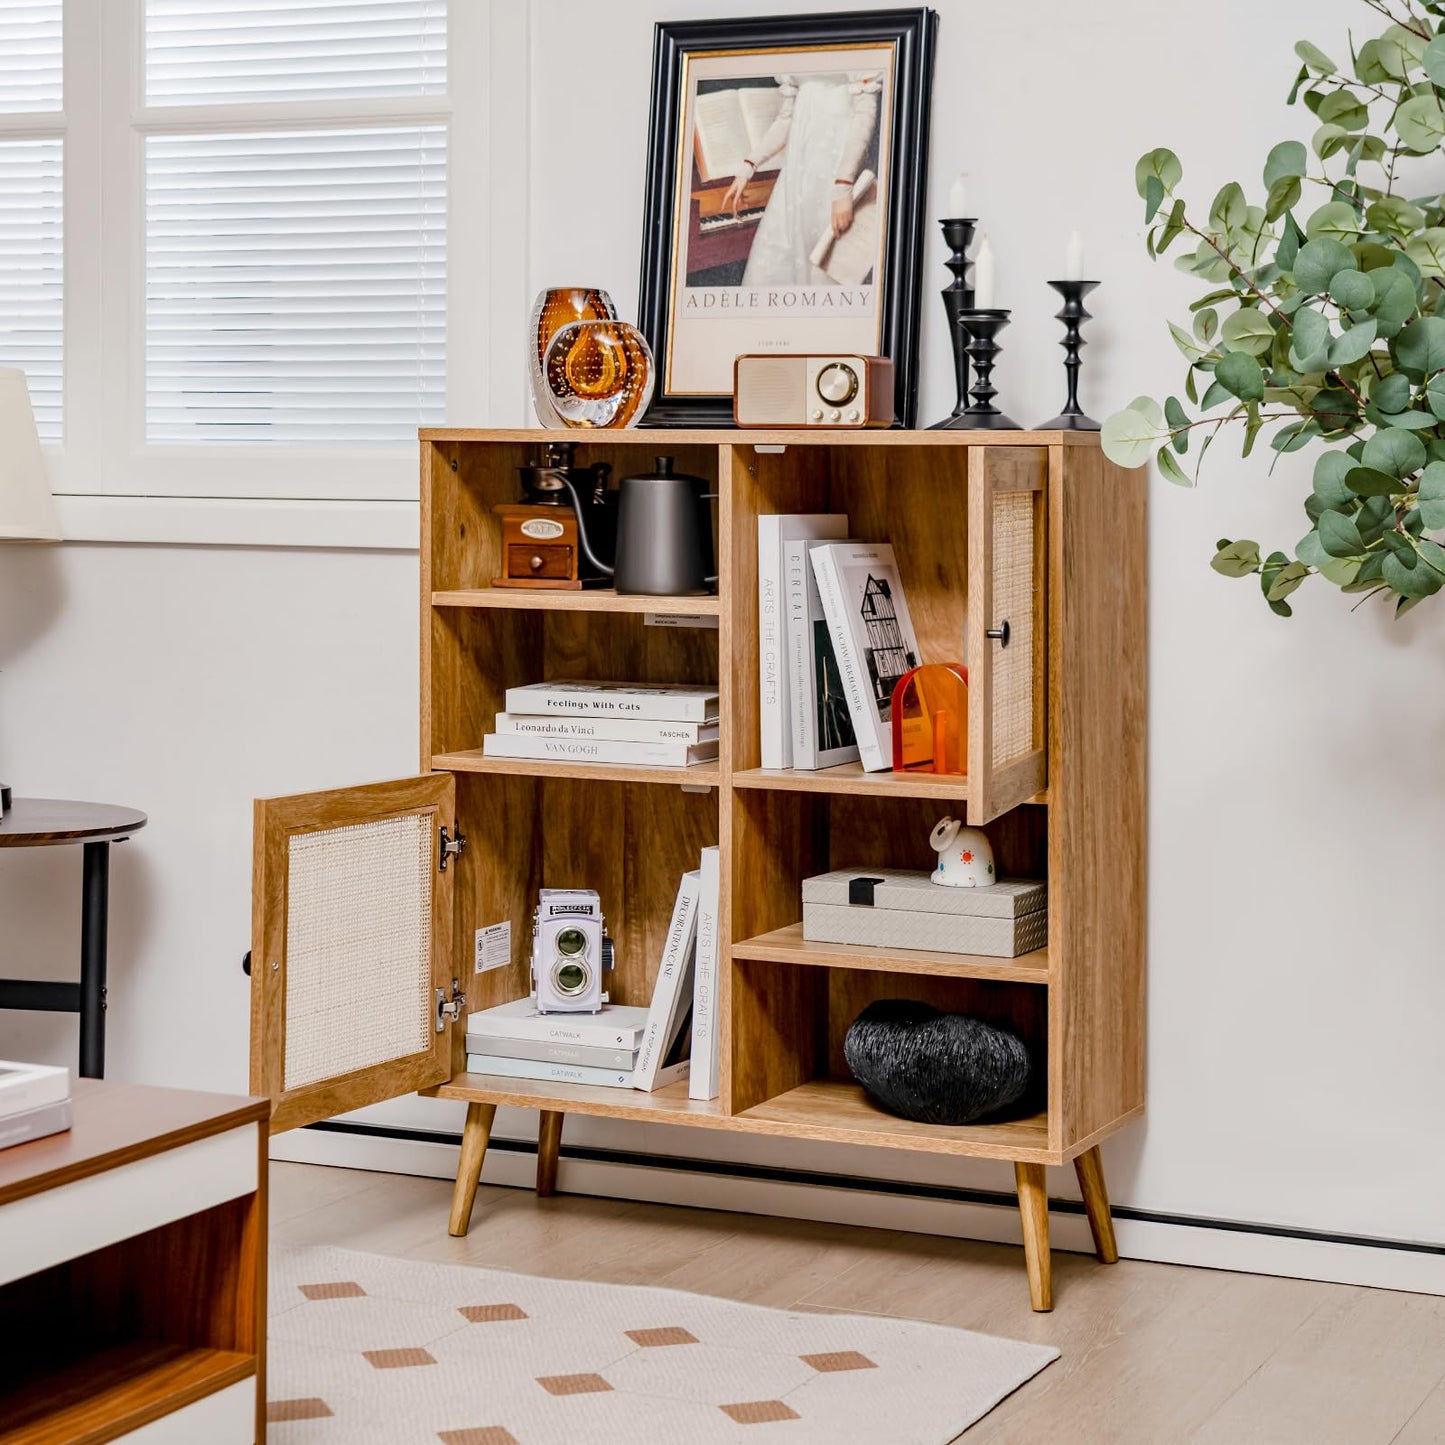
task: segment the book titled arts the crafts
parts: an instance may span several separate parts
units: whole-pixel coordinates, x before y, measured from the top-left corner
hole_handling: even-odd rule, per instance
[[[919,649],[892,546],[887,543],[843,542],[816,547],[809,553],[863,767],[867,771],[889,770],[892,761],[891,708],[893,690],[900,678],[920,662]]]

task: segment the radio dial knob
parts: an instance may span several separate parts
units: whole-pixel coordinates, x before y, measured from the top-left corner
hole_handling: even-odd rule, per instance
[[[824,413],[821,408],[814,408],[811,413],[811,419],[816,422],[823,421]]]
[[[837,422],[841,420],[842,413],[839,410],[835,409],[830,412],[830,418],[833,422]]]
[[[823,368],[818,376],[816,385],[819,395],[827,402],[839,406],[851,400],[858,392],[858,377],[853,368],[845,363],[834,362]]]

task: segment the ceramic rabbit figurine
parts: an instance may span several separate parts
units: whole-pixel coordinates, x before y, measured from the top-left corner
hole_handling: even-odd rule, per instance
[[[931,875],[931,882],[944,886],[973,888],[990,886],[997,882],[992,848],[983,830],[964,826],[963,821],[950,816],[940,820],[931,834],[930,843],[939,856],[937,866]]]

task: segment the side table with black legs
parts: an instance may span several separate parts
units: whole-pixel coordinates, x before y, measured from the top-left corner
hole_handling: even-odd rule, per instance
[[[83,845],[81,975],[79,983],[0,978],[0,1008],[69,1012],[80,1014],[79,1075],[99,1079],[104,1073],[109,851],[110,842],[123,842],[146,824],[146,814],[126,807],[73,801],[18,798],[0,817],[0,848]]]

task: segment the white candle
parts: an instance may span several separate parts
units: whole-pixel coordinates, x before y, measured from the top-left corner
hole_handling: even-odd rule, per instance
[[[974,261],[974,274],[975,308],[982,310],[992,309],[995,303],[996,281],[996,260],[989,236],[983,234]]]
[[[1067,246],[1064,279],[1069,280],[1082,280],[1084,275],[1084,254],[1083,239],[1080,231],[1074,230],[1071,235]]]
[[[965,182],[965,173],[960,172],[953,181],[949,191],[947,217],[955,219],[967,217],[966,205],[967,201],[967,194]]]

